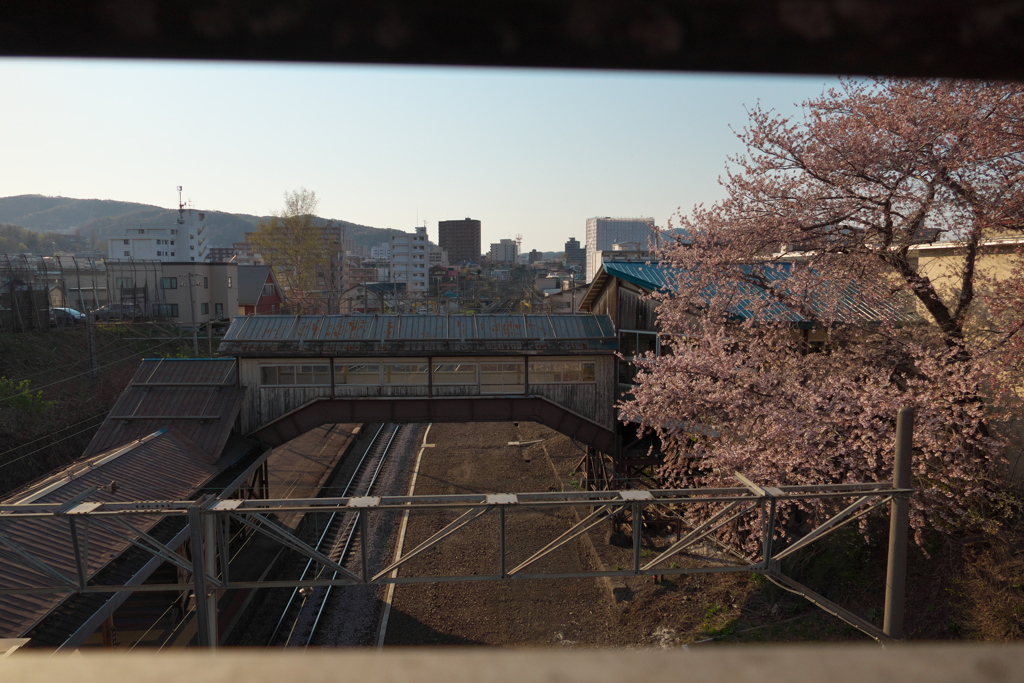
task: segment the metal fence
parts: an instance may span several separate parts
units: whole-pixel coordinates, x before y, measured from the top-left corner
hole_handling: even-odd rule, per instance
[[[86,314],[110,303],[132,304],[136,310],[149,314],[158,309],[155,305],[162,302],[159,281],[161,264],[157,261],[141,260],[115,260],[70,256],[36,256],[21,254],[0,254],[0,332],[17,332],[49,330],[54,327],[50,312],[53,308],[71,308]]]

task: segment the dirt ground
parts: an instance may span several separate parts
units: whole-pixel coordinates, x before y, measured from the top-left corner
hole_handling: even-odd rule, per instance
[[[865,639],[856,630],[747,574],[718,574],[681,577],[656,583],[649,577],[605,579],[565,579],[400,585],[396,590],[385,644],[390,645],[474,644],[508,646],[618,646],[667,648],[699,643],[710,644],[717,639],[744,640]],[[566,437],[534,423],[496,424],[434,425],[427,440],[435,446],[424,450],[415,491],[416,495],[573,490],[575,469],[584,453]],[[497,523],[482,519],[407,566],[410,573],[428,567],[449,574],[468,565],[479,574],[495,574]],[[613,530],[605,525],[548,559],[547,569],[569,571],[590,568],[614,569],[631,563],[631,550],[609,542]],[[570,513],[539,515],[514,520],[510,512],[508,524],[509,568],[573,524]],[[411,517],[405,544],[406,552],[456,515]],[[510,442],[540,441],[526,447],[506,445]]]
[[[385,645],[468,644],[512,646],[568,644],[603,645],[609,642],[609,631],[615,620],[616,610],[605,584],[595,579],[548,579],[513,581],[493,581],[399,585],[395,592]],[[511,441],[527,441],[555,434],[527,422],[517,428],[511,423],[476,424],[434,424],[426,440],[436,446],[424,449],[415,490],[416,495],[467,493],[492,493],[558,490],[559,483],[542,449],[506,445]],[[497,521],[489,517],[476,521],[409,564],[408,573],[428,567],[440,574],[466,570],[486,575],[497,573]],[[555,537],[571,523],[570,514],[564,512],[509,515],[507,526],[510,569],[526,558],[547,540]],[[595,566],[584,542],[577,541],[536,566],[574,571]],[[448,511],[411,516],[404,544],[407,552],[456,514]]]
[[[720,642],[865,641],[869,638],[828,613],[753,574],[694,574],[656,582],[650,577],[500,581],[401,585],[396,588],[386,645],[478,644],[506,646],[608,646],[651,647],[712,646]],[[906,628],[908,639],[1020,640],[1024,617],[1024,547],[997,539],[967,542],[944,539],[929,549],[931,557],[915,546],[910,551],[907,591]],[[577,486],[574,471],[584,453],[569,438],[533,423],[433,425],[427,440],[436,446],[424,450],[415,494],[484,493],[571,490]],[[884,531],[867,544],[854,529],[838,533],[785,569],[787,573],[880,627],[884,594],[886,544]],[[483,517],[407,566],[412,572],[425,566],[451,571],[469,561],[479,574],[496,573],[496,522]],[[612,527],[599,527],[585,540],[575,542],[551,558],[549,568],[615,567],[631,563],[631,550],[615,544]],[[509,515],[509,567],[528,556],[572,523],[568,516],[547,515],[515,520]],[[411,517],[404,548],[406,552],[444,523],[436,512],[434,519]],[[526,447],[506,445],[536,440],[540,442]]]

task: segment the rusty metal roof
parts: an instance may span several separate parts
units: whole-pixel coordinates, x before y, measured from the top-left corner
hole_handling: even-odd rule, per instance
[[[118,492],[97,491],[85,499],[91,501],[176,500],[187,499],[213,477],[220,468],[209,461],[207,455],[173,429],[160,429],[124,445],[82,460],[16,494],[1,503],[63,503],[111,481],[119,482]],[[75,580],[77,575],[69,522],[65,516],[8,519],[0,512],[0,589],[12,589],[43,585],[60,585],[59,579],[26,559],[26,554],[36,557],[67,578]],[[11,594],[0,596],[0,637],[18,637],[27,633],[66,597],[59,594]],[[104,528],[91,524],[88,533],[87,565],[90,574],[98,571],[122,553],[130,544]],[[132,517],[129,522],[137,529],[147,529],[159,521],[153,517]]]
[[[221,355],[256,357],[266,356],[401,355],[428,353],[459,355],[469,353],[577,353],[612,352],[616,347],[616,339],[610,318],[604,315],[482,315],[381,315],[241,316],[234,319],[218,350]]]
[[[179,435],[189,440],[212,463],[218,459],[241,407],[245,389],[237,386],[237,369],[234,359],[145,359],[140,365],[128,387],[122,394],[86,450],[84,456],[90,456],[139,438],[162,428],[173,427]]]

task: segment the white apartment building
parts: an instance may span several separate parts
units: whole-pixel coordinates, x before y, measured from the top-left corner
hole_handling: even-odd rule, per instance
[[[205,214],[180,205],[179,216],[173,227],[144,227],[126,229],[124,237],[108,238],[108,259],[154,260],[164,262],[202,262],[206,260],[209,248],[206,235]]]
[[[439,246],[431,244],[429,245],[428,260],[428,267],[439,266],[447,267],[449,263],[447,250]]]
[[[370,253],[369,258],[376,260],[388,260],[391,256],[391,249],[389,244],[383,243],[383,244],[370,248]]]
[[[636,242],[644,249],[655,238],[656,230],[654,219],[645,217],[629,218],[595,217],[587,219],[586,227],[586,270],[585,274],[586,282],[591,282],[595,276],[601,263],[599,252],[611,250],[616,243]]]
[[[511,239],[501,239],[499,243],[492,243],[490,246],[489,257],[492,263],[503,263],[514,264],[517,262],[518,250],[518,245],[516,241]]]
[[[429,252],[429,245],[427,240],[426,227],[417,227],[414,233],[406,233],[391,236],[390,251],[390,259],[391,281],[406,283],[406,291],[412,293],[421,293],[425,294],[428,290]]]

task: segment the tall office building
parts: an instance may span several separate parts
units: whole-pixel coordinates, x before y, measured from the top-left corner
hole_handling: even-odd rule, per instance
[[[449,264],[458,264],[478,261],[481,255],[481,221],[466,217],[464,220],[455,220],[439,221],[438,226],[439,231],[438,242],[439,246],[447,251]]]
[[[656,230],[653,218],[640,217],[634,218],[593,217],[586,220],[586,282],[591,282],[595,276],[600,265],[600,257],[598,252],[611,250],[614,243],[635,242],[645,248],[654,239]]]
[[[586,258],[586,248],[574,237],[570,237],[564,246],[565,260],[568,265],[576,265],[581,268],[585,266]]]

